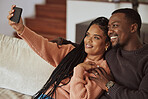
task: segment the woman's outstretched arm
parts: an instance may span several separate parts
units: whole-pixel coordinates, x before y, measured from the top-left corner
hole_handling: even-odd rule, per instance
[[[67,54],[75,47],[70,44],[66,45],[64,45],[57,47],[57,44],[55,43],[49,42],[48,39],[45,38],[31,30],[23,24],[22,18],[21,18],[19,23],[16,23],[10,20],[10,19],[13,15],[14,10],[12,9],[16,6],[14,4],[11,9],[11,11],[9,11],[9,14],[7,18],[8,18],[10,26],[12,26],[16,31],[21,38],[25,40],[32,49],[41,57],[46,61],[52,65],[55,66],[57,66],[60,62],[66,55]]]

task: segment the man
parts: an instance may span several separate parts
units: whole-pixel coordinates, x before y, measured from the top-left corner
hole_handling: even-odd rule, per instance
[[[140,40],[140,36],[141,20],[140,16],[135,10],[127,8],[123,8],[125,9],[120,9],[116,10],[113,12],[111,17],[110,17],[108,26],[109,28],[108,34],[110,37],[112,45],[112,49],[108,52],[106,53],[105,57],[112,73],[114,80],[111,80],[111,77],[104,72],[103,72],[102,68],[96,69],[92,71],[96,76],[94,79],[94,77],[90,77],[90,79],[94,80],[102,89],[106,90],[105,93],[98,99],[148,99],[148,44],[143,45],[143,44]]]
[[[113,12],[111,17],[110,17],[108,26],[109,28],[108,34],[110,37],[112,45],[113,48],[108,52],[107,53],[105,57],[110,68],[113,76],[115,80],[110,80],[109,77],[102,72],[101,69],[96,69],[91,72],[95,72],[98,74],[95,78],[91,77],[90,79],[94,80],[102,89],[106,90],[106,92],[98,99],[148,99],[148,44],[143,45],[139,38],[141,25],[141,20],[140,16],[137,12],[132,9],[125,8],[123,9],[119,9]]]

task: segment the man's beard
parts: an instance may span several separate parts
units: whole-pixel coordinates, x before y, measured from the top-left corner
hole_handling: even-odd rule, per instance
[[[118,42],[116,45],[112,46],[112,48],[120,48],[121,46]]]
[[[125,45],[120,44],[119,39],[118,40],[115,45],[112,45],[112,48],[121,48]]]

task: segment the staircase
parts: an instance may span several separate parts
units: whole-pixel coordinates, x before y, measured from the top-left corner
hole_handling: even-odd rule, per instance
[[[66,0],[46,0],[46,4],[42,5],[35,5],[36,14],[35,17],[31,18],[25,18],[25,22],[26,26],[40,35],[41,35],[49,40],[56,39],[54,38],[61,37],[66,38]]]

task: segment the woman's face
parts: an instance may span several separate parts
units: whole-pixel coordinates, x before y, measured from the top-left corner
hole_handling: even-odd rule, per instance
[[[105,50],[105,47],[107,47],[105,42],[106,38],[105,34],[104,33],[100,28],[98,25],[94,24],[89,28],[89,29],[86,34],[86,37],[84,39],[85,52],[89,55],[97,55],[104,54]]]

